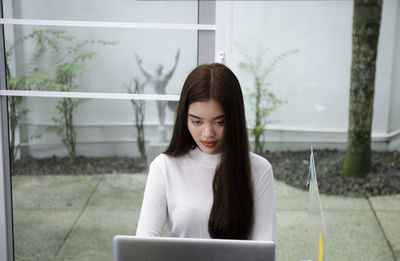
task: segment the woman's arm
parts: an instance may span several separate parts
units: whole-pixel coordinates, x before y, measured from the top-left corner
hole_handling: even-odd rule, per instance
[[[251,239],[256,240],[272,241],[276,243],[276,207],[274,185],[273,172],[271,167],[268,163],[269,167],[265,172],[256,180],[254,185],[255,195],[254,199],[255,203],[255,215],[254,226],[252,235]]]
[[[139,236],[161,236],[166,221],[167,215],[167,206],[166,191],[164,167],[163,156],[159,155],[150,165],[149,172],[143,199],[142,206],[137,228],[136,235]]]

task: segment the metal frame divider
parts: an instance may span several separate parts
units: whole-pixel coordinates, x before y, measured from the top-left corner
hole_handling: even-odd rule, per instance
[[[0,234],[0,260],[13,260],[13,241],[12,208],[10,167],[8,127],[7,96],[0,96],[0,132],[1,136],[0,145],[0,173],[2,174],[0,177],[0,192],[4,199],[5,200],[0,200],[0,219],[0,231],[7,231],[4,233]],[[6,64],[4,34],[4,25],[1,25],[0,30],[0,90],[6,90],[7,86],[6,75]],[[0,2],[0,17],[3,18],[3,4]]]
[[[214,31],[199,30],[198,33],[198,65],[209,63],[213,63],[215,59],[215,36],[216,32]],[[198,0],[198,25],[209,24],[215,24],[216,20],[216,0]]]

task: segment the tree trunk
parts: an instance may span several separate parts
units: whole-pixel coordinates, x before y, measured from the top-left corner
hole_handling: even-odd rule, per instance
[[[371,167],[371,132],[373,108],[376,62],[378,41],[381,21],[382,0],[354,0],[353,23],[352,54],[351,79],[349,113],[348,140],[345,162],[343,170],[345,174],[355,177],[363,177],[367,175]]]
[[[135,112],[135,124],[137,132],[137,146],[140,152],[142,164],[143,166],[147,166],[147,157],[145,139],[143,121],[144,123],[145,109],[145,101],[141,100],[131,100],[132,105],[134,106]],[[137,94],[143,93],[143,86],[136,78],[135,81],[135,87],[133,92],[129,89],[130,94],[131,93],[139,93]]]

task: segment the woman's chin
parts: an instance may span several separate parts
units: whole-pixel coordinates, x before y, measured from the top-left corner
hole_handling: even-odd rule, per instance
[[[209,154],[217,154],[221,153],[221,149],[219,147],[217,143],[216,145],[212,147],[208,147],[202,144],[199,147],[202,152]]]

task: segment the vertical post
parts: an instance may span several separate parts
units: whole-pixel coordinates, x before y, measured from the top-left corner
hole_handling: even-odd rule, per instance
[[[215,49],[215,61],[230,66],[232,65],[232,26],[233,18],[232,20],[233,10],[233,0],[219,1],[217,0],[216,5],[216,20]]]
[[[214,63],[215,43],[215,31],[198,31],[198,65],[209,63]],[[215,20],[216,0],[198,0],[198,24],[215,24]]]
[[[13,237],[12,216],[11,193],[10,168],[8,126],[7,101],[7,96],[1,96],[0,99],[0,170],[0,260],[4,260],[13,261]],[[0,89],[4,90],[7,89],[6,72],[5,64],[6,60],[5,52],[4,29],[4,25],[1,25],[0,30]],[[3,18],[3,4],[1,1],[0,6],[0,18]]]

